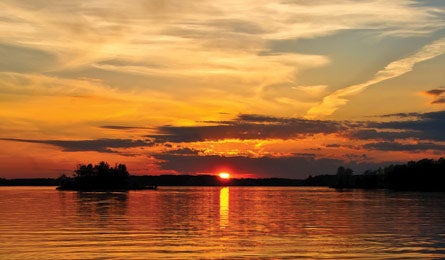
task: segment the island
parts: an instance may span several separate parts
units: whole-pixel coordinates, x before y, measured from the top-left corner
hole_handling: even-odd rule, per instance
[[[87,165],[82,164],[78,166],[73,177],[68,177],[64,175],[59,178],[60,184],[57,188],[59,190],[88,191],[125,191],[132,190],[155,189],[158,187],[154,185],[141,185],[130,181],[130,177],[125,164],[117,164],[113,168],[107,163],[103,161],[96,165],[89,164]]]

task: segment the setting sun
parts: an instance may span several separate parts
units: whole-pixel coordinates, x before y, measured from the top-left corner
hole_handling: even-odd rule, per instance
[[[230,173],[226,172],[220,172],[219,175],[220,178],[223,179],[230,179]]]

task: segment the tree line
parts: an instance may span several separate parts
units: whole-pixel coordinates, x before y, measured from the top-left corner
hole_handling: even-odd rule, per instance
[[[281,178],[248,178],[221,180],[215,175],[176,175],[140,176],[130,175],[125,164],[116,164],[113,168],[107,162],[101,162],[97,165],[87,164],[79,164],[71,177],[64,175],[56,179],[47,178],[25,179],[13,179],[9,180],[0,178],[0,186],[18,186],[29,185],[33,186],[58,185],[60,190],[118,190],[143,189],[152,186],[275,186],[327,186],[339,189],[359,188],[364,189],[384,189],[418,191],[445,191],[445,159],[441,158],[437,160],[424,159],[417,161],[411,161],[404,164],[395,164],[373,170],[368,170],[361,174],[355,174],[352,169],[341,166],[337,169],[337,174],[314,175],[302,180]]]
[[[394,190],[419,191],[445,191],[445,158],[441,158],[437,160],[429,159],[424,159],[417,161],[410,161],[405,164],[395,164],[374,170],[368,170],[359,175],[354,175],[352,170],[342,166],[338,168],[332,187],[341,189],[348,188],[359,188],[370,189],[385,188]]]

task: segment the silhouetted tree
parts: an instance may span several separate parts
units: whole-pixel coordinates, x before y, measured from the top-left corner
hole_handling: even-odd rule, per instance
[[[436,161],[431,159],[424,159],[417,161],[410,161],[405,164],[391,165],[374,171],[368,170],[360,175],[352,175],[352,170],[342,167],[342,166],[338,168],[336,176],[335,188],[365,188],[369,189],[374,188],[387,188],[395,190],[437,191],[445,191],[445,158],[441,158]]]
[[[8,184],[8,180],[4,178],[0,178],[0,184],[1,186],[6,185]]]
[[[431,191],[445,191],[445,162],[444,158],[440,158],[439,160],[435,161],[431,159],[424,159],[417,161],[411,161],[403,165],[392,165],[384,168],[384,172],[386,179],[388,188],[399,190],[408,190]]]
[[[353,176],[353,170],[349,168],[346,168],[342,166],[340,166],[337,171],[336,178],[336,182],[335,187],[338,188],[352,188],[353,186],[353,179],[352,174]]]
[[[111,167],[108,163],[102,161],[98,164],[93,166],[92,164],[85,165],[83,164],[78,165],[73,177],[69,180],[65,179],[60,184],[59,189],[89,190],[106,190],[125,189],[129,189],[129,174],[125,165],[123,164],[116,164],[115,167]]]

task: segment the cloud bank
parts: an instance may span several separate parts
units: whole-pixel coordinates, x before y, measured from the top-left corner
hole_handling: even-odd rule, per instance
[[[159,134],[153,135],[148,135],[147,137],[153,138],[158,142],[198,142],[211,140],[236,139],[246,140],[251,139],[289,139],[296,138],[300,135],[311,135],[319,133],[334,133],[345,129],[344,123],[332,121],[324,121],[310,120],[295,118],[285,118],[259,115],[249,114],[240,114],[235,120],[222,122],[208,122],[215,125],[201,126],[162,126],[157,128]]]
[[[220,121],[202,121],[202,125],[188,126],[161,126],[154,128],[128,126],[122,125],[101,127],[107,129],[134,134],[133,129],[140,131],[154,130],[155,134],[140,136],[133,139],[50,140],[44,140],[9,138],[0,138],[1,141],[51,145],[66,153],[87,152],[95,152],[100,155],[113,154],[120,156],[146,158],[159,172],[196,174],[213,172],[222,167],[230,168],[240,176],[248,176],[304,178],[311,174],[334,173],[338,165],[347,165],[359,170],[376,167],[388,163],[388,159],[397,154],[410,155],[415,159],[419,156],[444,154],[445,148],[445,139],[443,133],[445,126],[445,111],[438,112],[389,115],[382,115],[384,119],[394,117],[396,119],[381,121],[348,121],[316,120],[253,114],[240,114],[232,120]],[[391,162],[399,160],[394,157]]]

